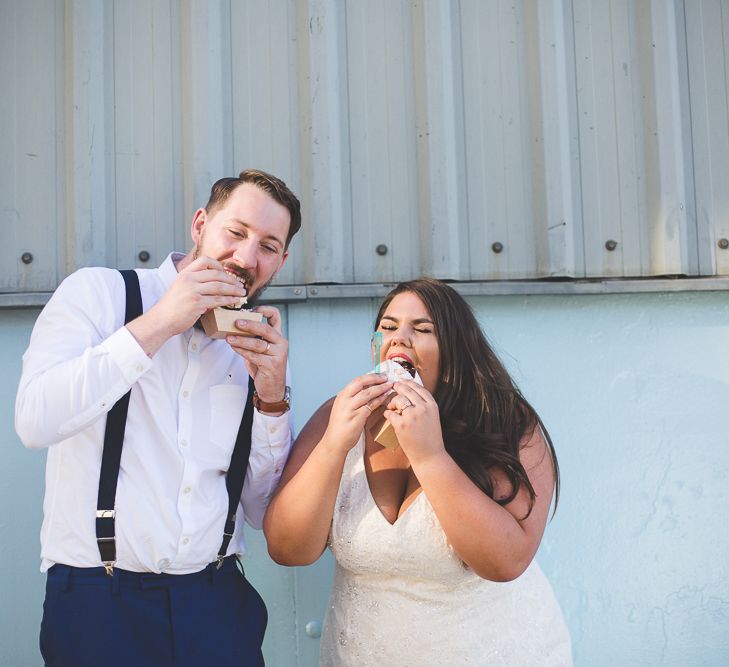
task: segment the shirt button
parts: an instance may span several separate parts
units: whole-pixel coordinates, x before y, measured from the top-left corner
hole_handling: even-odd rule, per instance
[[[185,545],[186,545],[190,542],[189,537],[184,537],[182,540],[182,544]]]
[[[276,466],[274,469],[275,474],[276,473],[280,472],[280,466]]]
[[[188,486],[184,488],[183,491],[184,494],[189,494],[191,490],[191,488],[192,487]]]
[[[273,434],[277,431],[277,427],[275,426],[273,426],[269,428],[269,432],[272,434]]]
[[[189,397],[189,392],[188,390],[184,390],[182,395],[183,395],[184,399],[185,398]]]
[[[185,439],[182,439],[180,443],[182,447],[187,447],[188,443],[189,442]]]
[[[197,345],[196,343],[192,343],[191,345],[191,349],[192,351],[196,351],[197,349]]]
[[[165,569],[169,567],[171,562],[167,559],[162,559],[159,563],[159,568],[161,569]]]
[[[142,373],[144,369],[143,365],[139,364],[136,367],[137,372]]]

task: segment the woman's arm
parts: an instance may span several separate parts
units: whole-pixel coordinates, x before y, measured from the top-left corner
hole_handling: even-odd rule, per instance
[[[504,506],[489,497],[471,481],[446,451],[443,442],[437,404],[427,390],[411,381],[394,385],[397,393],[406,396],[414,406],[400,413],[389,411],[385,413],[392,423],[402,447],[451,545],[462,560],[481,577],[495,581],[510,581],[521,575],[531,562],[539,546],[547,520],[554,487],[554,470],[551,456],[539,428],[535,428],[520,445],[520,458],[536,494],[531,513],[527,517],[530,501],[528,490],[522,485],[513,501]],[[495,498],[505,498],[511,490],[506,475],[495,474]]]
[[[342,472],[347,453],[357,442],[371,412],[383,403],[392,386],[382,375],[367,374],[354,380],[333,399],[321,406],[308,422],[295,442],[278,489],[267,509],[263,525],[270,555],[277,563],[285,565],[307,565],[316,561],[326,548],[327,541]]]

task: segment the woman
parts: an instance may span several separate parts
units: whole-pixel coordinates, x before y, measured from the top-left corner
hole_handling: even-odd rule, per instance
[[[535,411],[524,399],[489,346],[469,306],[451,287],[429,278],[399,284],[384,300],[376,319],[376,330],[382,332],[381,360],[391,359],[415,369],[423,384],[408,380],[393,383],[376,373],[359,376],[313,415],[298,439],[263,523],[271,556],[282,565],[303,565],[315,562],[329,544],[336,559],[335,579],[321,644],[321,664],[337,666],[464,665],[571,665],[569,637],[551,588],[533,558],[541,540],[554,491],[558,488],[558,468],[554,449]],[[369,431],[383,409],[401,445],[394,450],[377,445]]]

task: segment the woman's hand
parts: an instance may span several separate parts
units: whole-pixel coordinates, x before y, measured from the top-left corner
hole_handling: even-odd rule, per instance
[[[387,381],[387,376],[380,374],[368,373],[355,379],[339,392],[332,406],[327,428],[322,439],[322,444],[340,452],[347,452],[356,444],[368,418],[375,410],[385,403],[387,396],[392,391],[392,383]]]
[[[411,380],[406,380],[395,383],[384,415],[392,424],[400,444],[411,465],[435,455],[441,455],[445,450],[441,428],[438,405],[430,392],[421,385]]]

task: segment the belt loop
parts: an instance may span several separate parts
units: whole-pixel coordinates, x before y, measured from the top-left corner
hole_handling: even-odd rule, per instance
[[[211,562],[213,563],[208,564],[207,568],[208,572],[208,579],[210,584],[213,585],[215,582],[216,575],[219,568],[216,562]]]
[[[117,596],[120,590],[120,586],[121,574],[118,569],[114,569],[111,574],[111,590],[113,595]]]

